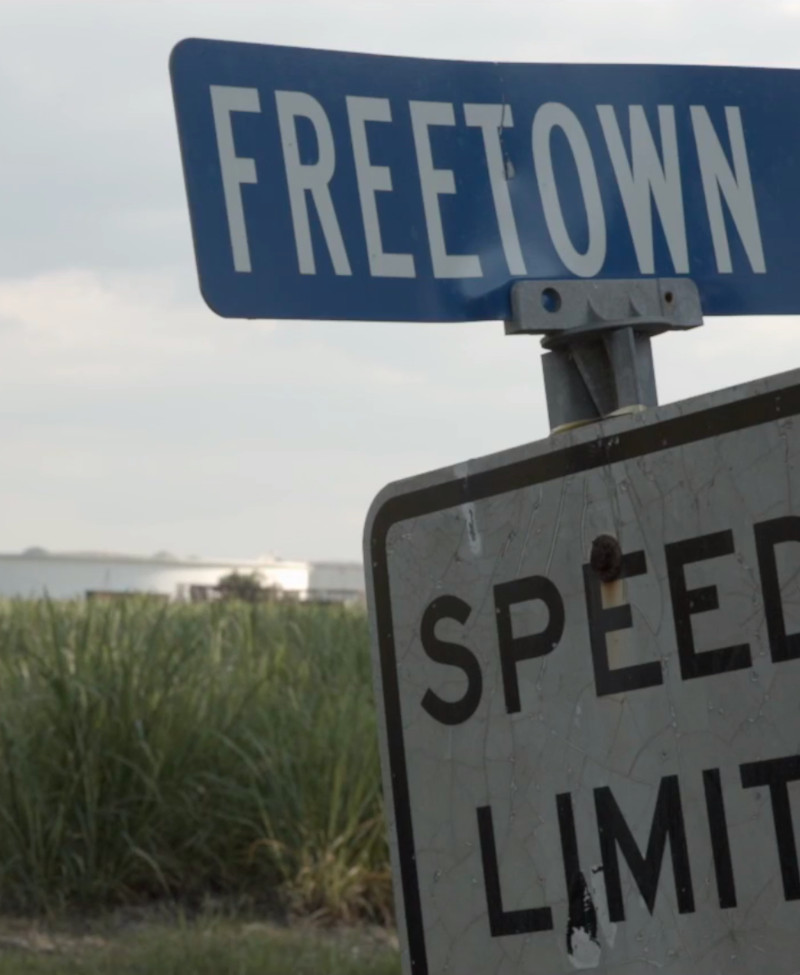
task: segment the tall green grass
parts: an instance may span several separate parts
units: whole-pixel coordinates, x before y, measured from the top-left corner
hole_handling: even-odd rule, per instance
[[[362,611],[343,607],[230,603],[167,606],[144,599],[117,603],[16,601],[0,604],[0,909],[10,910],[88,909],[165,897],[200,902],[209,895],[243,897],[289,911],[338,919],[387,919],[391,912],[390,876],[384,834],[366,622]]]

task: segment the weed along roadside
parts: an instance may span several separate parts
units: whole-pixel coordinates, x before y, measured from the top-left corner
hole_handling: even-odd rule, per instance
[[[211,898],[265,911],[279,918],[311,917],[323,922],[390,922],[392,910],[365,617],[357,608],[226,601],[201,605],[165,605],[145,599],[116,602],[13,601],[0,603],[0,868],[0,912],[67,915],[167,902],[194,912]]]

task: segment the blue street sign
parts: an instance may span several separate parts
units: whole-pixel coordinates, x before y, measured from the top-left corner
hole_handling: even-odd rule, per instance
[[[800,72],[790,70],[638,65],[527,65],[425,60],[190,39],[177,44],[171,59],[172,84],[202,293],[213,310],[228,317],[440,321],[508,318],[510,283],[517,278],[612,278],[689,276],[698,284],[705,315],[800,312]]]

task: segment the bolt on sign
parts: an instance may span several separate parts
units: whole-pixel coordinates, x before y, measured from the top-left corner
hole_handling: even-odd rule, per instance
[[[800,371],[632,416],[618,417],[547,440],[393,484],[380,493],[371,510],[365,536],[386,794],[405,969],[418,975],[511,975],[593,968],[617,975],[660,971],[668,975],[791,975],[800,961],[800,869],[797,846],[800,787]]]

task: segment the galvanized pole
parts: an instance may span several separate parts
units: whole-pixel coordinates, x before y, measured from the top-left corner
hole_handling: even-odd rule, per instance
[[[517,281],[512,288],[512,319],[505,324],[506,334],[543,334],[542,345],[547,351],[542,360],[550,426],[553,432],[618,413],[658,405],[650,337],[665,331],[693,328],[703,324],[698,290],[690,279],[651,279],[607,280]]]

